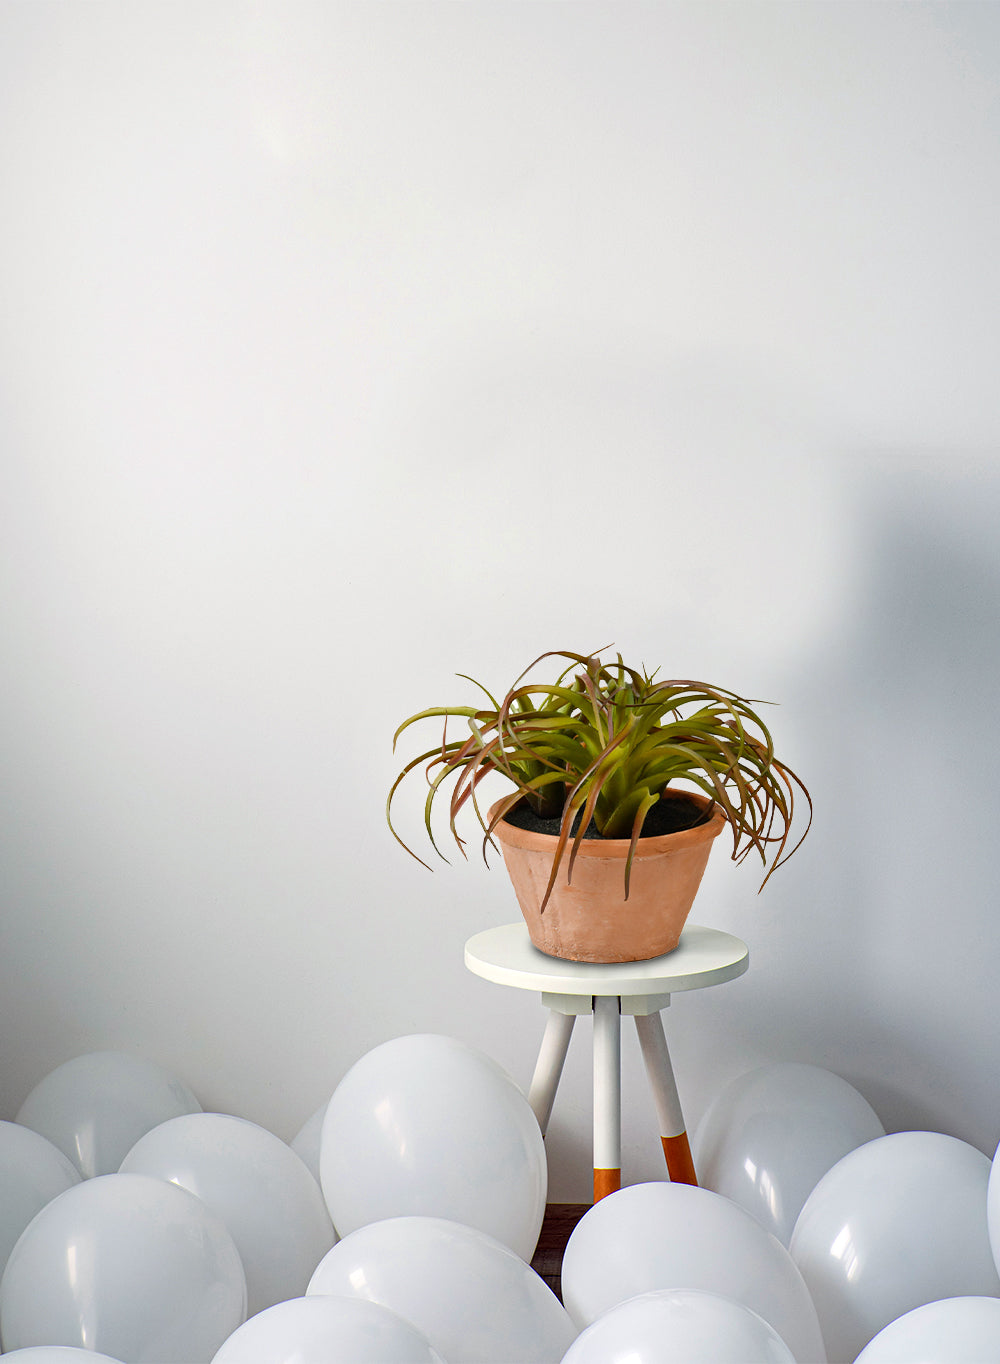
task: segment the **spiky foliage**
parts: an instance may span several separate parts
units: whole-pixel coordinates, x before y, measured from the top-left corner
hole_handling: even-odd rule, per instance
[[[770,733],[750,702],[723,688],[689,680],[657,681],[654,676],[626,665],[619,653],[614,664],[603,665],[599,655],[560,650],[543,654],[518,677],[501,701],[469,677],[490,702],[488,707],[453,706],[428,708],[406,719],[396,731],[392,747],[411,725],[436,718],[445,721],[441,743],[409,761],[393,782],[385,812],[394,837],[419,861],[392,826],[391,809],[395,793],[407,775],[426,763],[425,825],[432,845],[441,857],[430,820],[436,797],[445,783],[454,778],[449,804],[449,829],[464,857],[466,848],[455,819],[470,803],[484,833],[484,853],[496,823],[520,801],[525,799],[541,818],[560,818],[551,875],[542,905],[543,911],[566,850],[570,878],[581,839],[592,820],[600,837],[631,840],[625,867],[625,898],[634,855],[648,813],[668,789],[683,781],[709,796],[723,811],[733,836],[733,860],[740,861],[755,849],[766,869],[769,851],[776,853],[760,887],[803,841],[812,817],[811,797],[799,777],[776,758]],[[487,822],[476,795],[481,781],[494,771],[509,779],[515,789],[501,802],[492,822]],[[809,821],[798,843],[787,849],[797,788],[809,805]],[[553,682],[525,682],[526,676],[549,657],[569,662]],[[466,720],[468,737],[449,739],[448,721]]]

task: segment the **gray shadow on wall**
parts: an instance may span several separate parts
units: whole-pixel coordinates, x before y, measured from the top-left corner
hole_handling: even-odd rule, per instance
[[[813,788],[818,817],[797,874],[773,893],[787,898],[778,916],[782,945],[757,954],[755,987],[743,1002],[744,1018],[767,1055],[811,1060],[843,1074],[869,1098],[889,1131],[923,1127],[960,1136],[991,1155],[1000,1136],[1000,1100],[995,1057],[997,980],[1000,963],[1000,876],[996,860],[1000,811],[997,740],[1000,735],[1000,469],[986,462],[958,467],[939,461],[901,459],[855,473],[857,544],[854,603],[840,637],[829,640],[797,681],[795,706],[812,718],[801,744],[801,771],[821,776]]]

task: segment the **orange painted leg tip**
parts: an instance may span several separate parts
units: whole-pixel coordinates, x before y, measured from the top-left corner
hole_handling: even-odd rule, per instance
[[[669,1175],[672,1182],[681,1182],[696,1186],[698,1182],[686,1132],[683,1132],[676,1136],[661,1138]]]
[[[594,1203],[606,1196],[619,1190],[621,1186],[621,1174],[620,1169],[594,1169]]]

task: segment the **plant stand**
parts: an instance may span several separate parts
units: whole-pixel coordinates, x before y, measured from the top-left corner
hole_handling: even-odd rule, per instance
[[[621,1097],[620,1030],[622,1014],[633,1016],[656,1110],[669,1177],[676,1182],[697,1183],[683,1116],[661,1016],[673,993],[708,987],[737,978],[749,968],[749,949],[740,939],[721,931],[688,924],[676,950],[647,961],[606,964],[577,963],[547,956],[532,945],[523,921],[480,932],[465,944],[465,964],[472,972],[495,983],[540,992],[548,1017],[528,1097],[544,1136],[577,1016],[593,1014],[594,1136],[594,1202],[621,1187]]]

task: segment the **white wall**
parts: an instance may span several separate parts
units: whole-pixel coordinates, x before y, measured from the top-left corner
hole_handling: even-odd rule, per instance
[[[998,672],[1000,7],[974,4],[297,3],[10,0],[0,10],[0,630],[0,1030],[0,1115],[10,1117],[46,1070],[82,1050],[121,1045],[173,1066],[210,1106],[244,1114],[290,1138],[362,1052],[403,1031],[446,1031],[487,1049],[526,1083],[543,1019],[538,1002],[471,977],[461,965],[465,937],[517,914],[503,871],[474,865],[426,873],[395,847],[382,821],[395,723],[423,705],[469,698],[462,671],[500,688],[543,648],[619,646],[631,659],[780,701],[778,745],[814,791],[817,823],[807,845],[757,900],[754,872],[716,853],[694,915],[750,942],[752,969],[740,982],[676,1000],[666,1019],[691,1127],[724,1080],[767,1058],[828,1064],[860,1087],[890,1127],[939,1127],[992,1151],[1000,1137],[994,1042],[998,927],[994,740]],[[552,1199],[588,1198],[589,1046],[577,1038],[550,1135]],[[634,1037],[625,1037],[626,1179],[660,1177],[658,1146]]]

